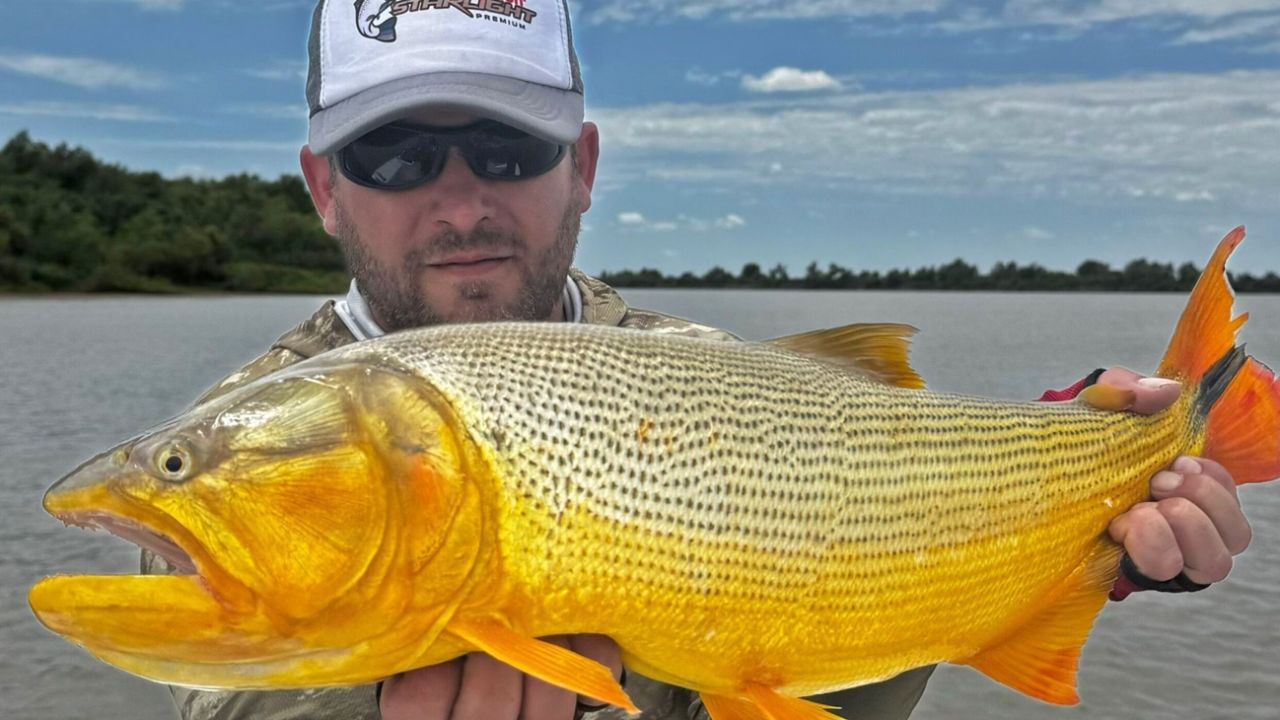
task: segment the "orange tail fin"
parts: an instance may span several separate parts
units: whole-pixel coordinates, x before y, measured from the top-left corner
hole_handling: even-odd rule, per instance
[[[1178,380],[1198,394],[1193,410],[1204,424],[1205,440],[1203,455],[1222,464],[1239,484],[1269,480],[1280,475],[1280,383],[1269,369],[1244,353],[1236,343],[1236,334],[1247,318],[1247,313],[1232,317],[1233,294],[1225,270],[1226,259],[1244,238],[1244,227],[1236,227],[1221,240],[1193,290],[1157,372],[1160,376]]]

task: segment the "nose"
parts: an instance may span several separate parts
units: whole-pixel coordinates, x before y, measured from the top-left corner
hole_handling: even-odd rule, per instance
[[[441,225],[447,225],[460,232],[467,232],[484,221],[494,219],[496,194],[495,182],[482,179],[474,174],[457,148],[450,148],[444,167],[438,177],[419,190],[423,194],[433,221]]]

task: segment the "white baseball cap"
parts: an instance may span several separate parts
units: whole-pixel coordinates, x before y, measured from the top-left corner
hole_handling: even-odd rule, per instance
[[[329,155],[371,130],[427,107],[463,111],[500,121],[539,137],[563,144],[572,144],[580,135],[584,113],[583,85],[573,44],[566,0],[319,0],[315,9],[309,42],[309,68],[306,89],[310,112],[308,145],[316,155]]]

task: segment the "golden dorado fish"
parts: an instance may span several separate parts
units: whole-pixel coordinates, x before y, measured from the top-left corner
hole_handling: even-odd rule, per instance
[[[1016,403],[926,392],[907,362],[908,326],[858,325],[756,343],[721,342],[594,326],[546,323],[445,326],[402,333],[330,351],[222,396],[87,462],[48,491],[45,509],[69,524],[103,528],[162,554],[184,574],[168,576],[53,576],[32,588],[29,602],[43,624],[115,666],[166,683],[215,688],[282,688],[362,683],[479,650],[557,686],[637,711],[605,667],[537,637],[596,632],[615,639],[629,668],[699,692],[714,720],[834,718],[803,696],[878,681],[924,664],[967,664],[1005,684],[1051,703],[1074,703],[1078,652],[1118,573],[1119,548],[1106,537],[1109,521],[1148,496],[1148,478],[1184,452],[1215,458],[1242,484],[1280,475],[1280,394],[1273,374],[1238,348],[1225,260],[1244,235],[1239,228],[1222,240],[1194,290],[1157,374],[1183,382],[1183,393],[1169,409],[1151,416],[1096,409],[1127,405],[1116,389],[1094,385],[1081,403]]]

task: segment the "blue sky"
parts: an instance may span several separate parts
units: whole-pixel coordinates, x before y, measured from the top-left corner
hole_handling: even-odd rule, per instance
[[[873,269],[941,264],[959,256],[986,269],[1000,259],[1070,270],[1089,257],[1117,265],[1136,257],[1203,264],[1217,238],[1236,224],[1247,224],[1251,238],[1233,259],[1232,269],[1259,273],[1280,268],[1280,0],[1008,0],[1001,2],[914,0],[585,0],[572,6],[590,118],[602,127],[602,155],[593,207],[585,218],[578,265],[590,271],[651,266],[669,272],[781,262],[798,275],[810,261]],[[26,128],[39,140],[80,144],[109,161],[171,175],[215,176],[248,171],[271,177],[294,172],[306,131],[303,83],[310,0],[63,0],[55,4],[0,0],[0,138]]]

